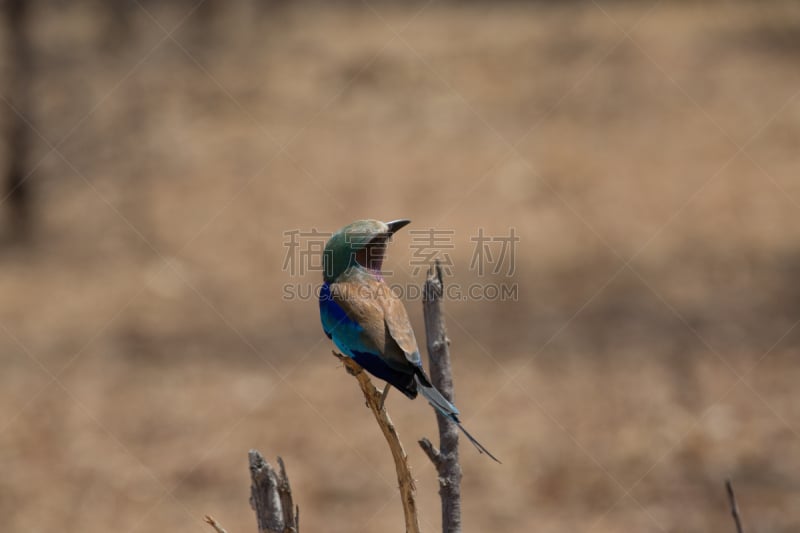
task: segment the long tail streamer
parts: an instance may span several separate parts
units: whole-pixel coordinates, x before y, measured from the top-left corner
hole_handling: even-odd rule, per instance
[[[484,453],[498,463],[502,463],[467,431],[461,423],[458,417],[459,413],[458,409],[450,402],[433,386],[427,385],[420,380],[418,376],[414,376],[417,382],[417,388],[433,407],[443,415],[453,421],[476,448],[480,453]]]

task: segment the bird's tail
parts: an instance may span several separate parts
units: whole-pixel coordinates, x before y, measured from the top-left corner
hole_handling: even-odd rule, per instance
[[[461,423],[458,417],[459,413],[458,409],[449,401],[426,379],[423,381],[419,376],[415,376],[418,390],[437,411],[447,418],[454,422],[480,453],[484,453],[499,464],[501,462],[467,431]]]

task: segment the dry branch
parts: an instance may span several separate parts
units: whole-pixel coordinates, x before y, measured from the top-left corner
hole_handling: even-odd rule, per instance
[[[348,372],[357,379],[368,406],[372,412],[389,446],[394,460],[402,502],[407,533],[420,533],[415,497],[416,489],[408,462],[407,456],[394,426],[382,402],[382,393],[375,388],[366,372],[353,360],[340,354],[333,352],[336,357],[342,362]]]
[[[743,533],[743,528],[740,517],[738,505],[736,499],[731,480],[727,479],[725,483],[727,493],[732,517],[733,517],[737,533]]]
[[[205,515],[204,520],[207,523],[218,533],[227,533],[225,529],[212,517],[208,515]]]
[[[442,533],[461,533],[461,506],[460,485],[462,473],[458,457],[458,427],[454,422],[437,412],[440,446],[438,451],[426,437],[418,442],[438,472],[439,490],[442,506]],[[430,268],[424,287],[424,295],[423,306],[431,382],[452,403],[454,391],[449,352],[449,340],[446,334],[443,307],[443,282],[441,265],[437,259],[435,266]]]
[[[270,465],[257,450],[250,450],[249,455],[249,463],[251,474],[251,506],[256,513],[259,533],[297,533],[299,526],[299,508],[293,505],[290,485],[283,461],[278,456],[279,473]]]

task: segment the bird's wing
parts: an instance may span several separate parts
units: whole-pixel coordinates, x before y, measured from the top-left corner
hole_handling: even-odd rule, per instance
[[[375,353],[380,353],[385,341],[383,334],[383,310],[374,298],[365,297],[357,284],[350,282],[337,282],[330,284],[330,295],[332,299],[351,321],[360,327],[361,342],[370,346]]]
[[[417,344],[413,330],[404,305],[400,299],[389,290],[386,296],[381,296],[380,300],[384,313],[384,318],[387,329],[391,337],[404,354],[406,359],[415,366],[421,366],[421,360]]]
[[[336,282],[330,285],[332,299],[345,311],[349,317],[363,328],[362,334],[377,348],[378,352],[392,368],[410,373],[414,371],[408,365],[418,366],[420,361],[415,338],[402,303],[382,280],[369,276],[365,276],[356,280]]]

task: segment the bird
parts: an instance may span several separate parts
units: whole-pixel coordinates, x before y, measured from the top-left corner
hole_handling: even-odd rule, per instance
[[[326,335],[345,356],[349,357],[374,376],[386,382],[381,402],[385,399],[391,386],[413,400],[420,392],[435,410],[455,423],[477,449],[498,463],[501,462],[466,430],[459,419],[459,410],[435,388],[422,366],[422,361],[413,330],[403,303],[393,292],[384,279],[382,269],[388,242],[397,231],[410,223],[407,218],[387,222],[371,219],[353,221],[331,235],[325,246],[322,259],[323,283],[319,291],[319,307],[322,326]]]

